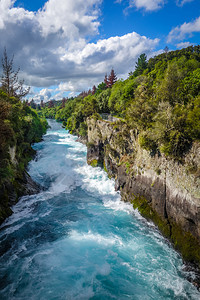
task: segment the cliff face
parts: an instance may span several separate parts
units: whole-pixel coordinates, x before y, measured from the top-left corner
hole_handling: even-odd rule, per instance
[[[11,181],[7,180],[6,179],[0,188],[0,224],[9,216],[13,213],[11,207],[15,204],[16,204],[19,198],[20,197],[24,195],[30,195],[38,193],[41,189],[41,187],[36,183],[35,183],[25,169],[21,170],[19,167],[20,164],[16,156],[16,146],[14,146],[9,148],[10,164],[12,164],[14,169],[14,167],[15,167],[17,171],[15,175],[12,179]],[[32,153],[29,154],[28,161],[32,158],[34,152],[32,149]]]
[[[101,120],[88,119],[88,152],[87,157],[88,163],[94,166],[99,165],[103,166],[110,176],[115,178],[116,182],[116,189],[121,191],[121,195],[123,200],[132,202],[134,207],[139,209],[142,215],[154,221],[162,232],[173,242],[175,246],[183,255],[184,259],[197,263],[200,267],[200,144],[194,143],[189,152],[180,163],[161,155],[150,153],[140,147],[138,141],[137,135],[134,131],[130,131],[124,123],[119,121],[112,123]]]

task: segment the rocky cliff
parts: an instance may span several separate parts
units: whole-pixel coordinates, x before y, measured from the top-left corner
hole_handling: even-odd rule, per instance
[[[15,146],[9,149],[10,161],[10,162],[16,170],[15,176],[13,176],[12,180],[5,180],[0,187],[0,224],[8,217],[12,214],[12,210],[11,207],[15,204],[16,204],[19,198],[20,197],[24,195],[30,195],[35,194],[40,192],[41,188],[37,183],[35,183],[25,169],[26,168],[20,169],[19,166],[20,164],[16,156],[16,148]],[[31,159],[33,156],[35,152],[32,150],[28,156],[27,161]]]
[[[123,200],[132,202],[134,207],[138,208],[142,215],[147,218],[153,220],[165,236],[171,240],[176,248],[182,253],[184,259],[196,263],[200,267],[200,143],[194,143],[187,155],[179,161],[175,161],[160,154],[150,153],[140,147],[137,132],[128,129],[125,123],[121,121],[117,121],[113,123],[103,120],[87,119],[88,131],[88,150],[87,157],[88,163],[94,166],[103,166],[109,176],[114,177],[116,181],[116,189],[121,191],[121,195]]]

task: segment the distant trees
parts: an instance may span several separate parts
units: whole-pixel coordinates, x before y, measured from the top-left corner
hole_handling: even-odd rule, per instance
[[[16,97],[20,99],[25,96],[29,93],[30,87],[26,88],[24,88],[24,80],[19,80],[18,75],[20,69],[19,67],[17,71],[14,71],[13,67],[13,63],[14,55],[10,60],[8,57],[7,52],[5,47],[2,60],[2,66],[3,72],[1,76],[1,89],[5,92],[6,92],[9,97]]]

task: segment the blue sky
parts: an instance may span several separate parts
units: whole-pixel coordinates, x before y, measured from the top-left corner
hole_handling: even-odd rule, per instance
[[[15,64],[20,66],[26,83],[32,87],[32,97],[38,101],[42,99],[46,101],[51,98],[59,99],[66,95],[73,95],[89,88],[94,84],[100,83],[104,79],[104,74],[114,68],[119,78],[125,78],[130,71],[134,69],[135,63],[139,55],[144,52],[150,57],[160,52],[167,45],[171,51],[187,46],[200,44],[200,0],[98,0],[39,0],[30,1],[26,0],[0,0],[0,52],[5,46],[10,55],[15,54]]]
[[[128,5],[128,1],[121,1],[124,3],[118,4],[111,0],[107,1],[104,1],[103,8],[103,24],[101,32],[105,34],[106,37],[117,35],[123,35],[129,32],[135,31],[141,35],[144,35],[150,38],[160,38],[162,46],[167,44],[172,49],[177,49],[174,43],[167,43],[167,37],[169,33],[173,28],[186,22],[190,22],[194,20],[200,16],[200,2],[199,0],[188,2],[181,6],[177,6],[176,1],[171,0],[167,1],[163,8],[153,11],[147,11],[143,8],[144,9],[137,9],[134,7],[127,9]],[[193,43],[200,43],[200,32],[194,36],[185,40]],[[110,31],[109,27],[111,21],[112,26]]]

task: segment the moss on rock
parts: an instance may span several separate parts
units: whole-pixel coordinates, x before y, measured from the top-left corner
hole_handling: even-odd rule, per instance
[[[137,195],[139,196],[132,195],[131,202],[133,205],[134,209],[138,209],[142,216],[149,220],[151,220],[157,225],[159,229],[163,234],[164,236],[169,237],[170,237],[170,232],[171,230],[170,225],[167,219],[164,219],[160,217],[156,211],[152,209],[152,208],[145,197],[141,196]]]
[[[93,167],[97,167],[98,165],[98,161],[95,159],[89,162],[89,164]]]
[[[200,269],[200,244],[198,241],[191,233],[183,231],[181,227],[178,225],[174,223],[172,223],[171,226],[172,230],[171,231],[171,239],[173,243],[175,248],[179,251],[180,251],[182,255],[184,260],[192,262],[198,264],[198,265]]]
[[[165,237],[167,237],[173,244],[176,250],[177,250],[181,253],[184,260],[193,263],[197,264],[200,269],[200,244],[196,238],[190,233],[183,230],[180,226],[169,220],[161,218],[156,211],[152,209],[150,204],[145,197],[139,196],[135,196],[133,193],[130,201],[133,205],[134,209],[138,209],[142,216],[147,219],[152,220]]]

